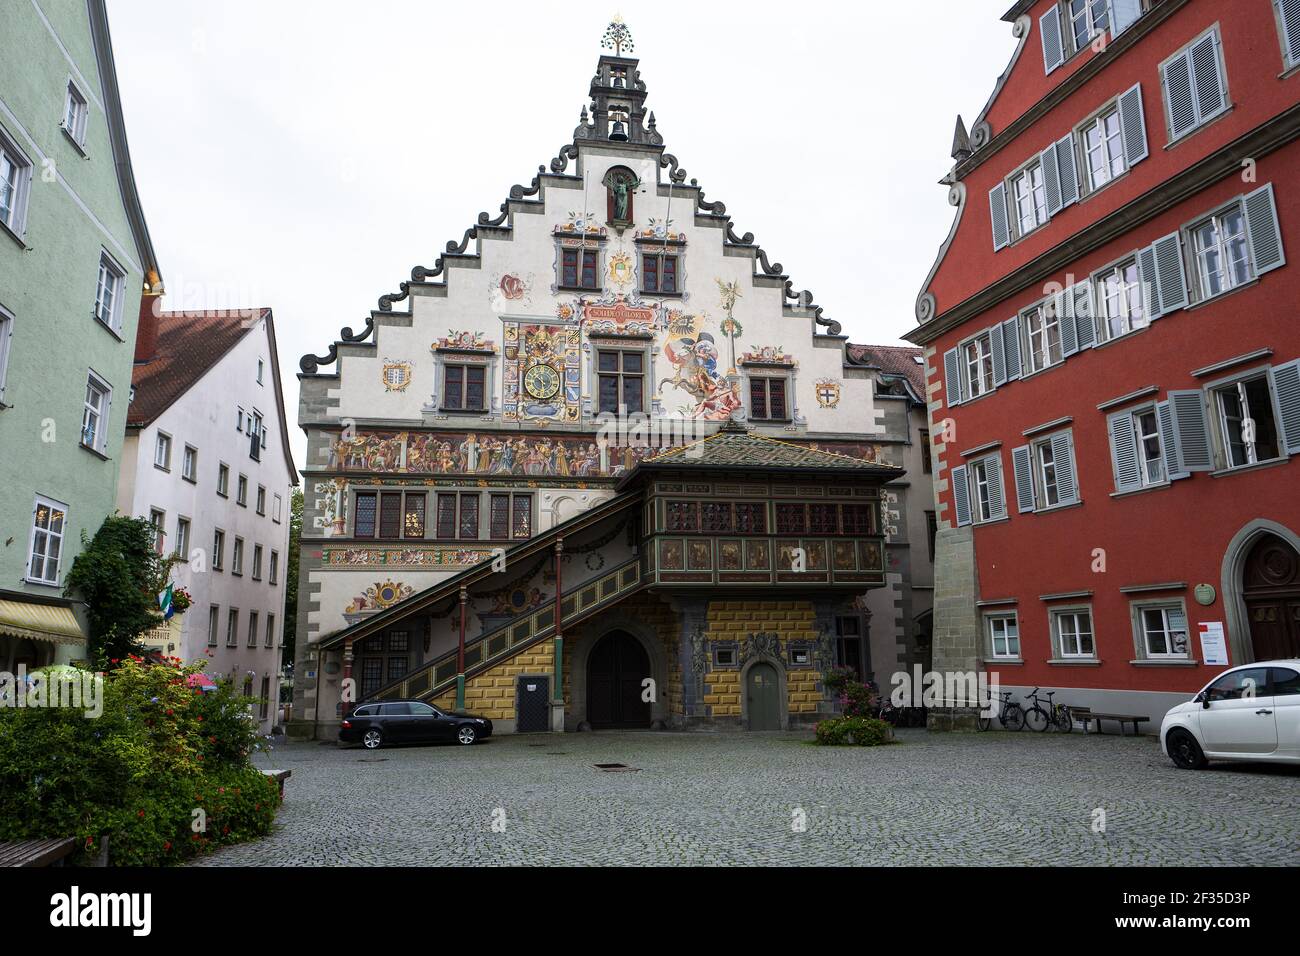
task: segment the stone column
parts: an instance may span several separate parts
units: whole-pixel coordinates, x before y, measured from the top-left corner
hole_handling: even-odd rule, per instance
[[[953,672],[979,671],[983,669],[983,643],[977,601],[978,592],[977,569],[972,526],[956,528],[941,528],[936,536],[934,608],[933,615],[933,671],[940,675]],[[951,730],[974,731],[978,707],[957,705],[945,700],[940,706],[929,708],[928,725],[930,730]]]

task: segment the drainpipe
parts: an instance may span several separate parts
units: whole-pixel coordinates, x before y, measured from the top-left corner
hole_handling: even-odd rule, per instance
[[[553,691],[553,700],[563,700],[563,641],[562,618],[562,575],[561,571],[563,548],[563,536],[557,538],[554,548],[555,554],[555,578],[556,582],[554,640],[554,663],[555,685]]]
[[[457,664],[458,668],[456,698],[456,708],[459,712],[464,710],[465,702],[465,647],[467,604],[467,588],[463,586],[459,589],[460,609],[459,635]]]

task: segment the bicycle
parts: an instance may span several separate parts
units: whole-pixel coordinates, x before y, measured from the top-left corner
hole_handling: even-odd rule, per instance
[[[1012,692],[1000,692],[997,718],[1004,729],[1015,731],[1023,729],[1025,722],[1025,716],[1022,706],[1018,703],[1011,700]],[[977,726],[980,731],[988,731],[991,726],[992,719],[981,714],[977,718]]]
[[[1069,733],[1072,728],[1072,719],[1068,705],[1056,705],[1053,699],[1056,692],[1046,692],[1047,708],[1042,707],[1042,700],[1038,693],[1040,688],[1036,687],[1026,698],[1033,701],[1033,706],[1025,711],[1025,723],[1033,730],[1040,732],[1046,731],[1049,726],[1053,726],[1060,732]]]

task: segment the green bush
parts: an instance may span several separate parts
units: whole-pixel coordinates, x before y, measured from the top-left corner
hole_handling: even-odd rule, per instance
[[[243,701],[226,681],[207,694],[189,686],[188,676],[201,670],[200,664],[183,667],[177,662],[147,665],[131,657],[103,677],[103,714],[92,718],[79,708],[0,708],[0,841],[76,836],[81,861],[99,854],[102,836],[109,836],[109,860],[113,865],[157,865],[178,862],[217,845],[250,839],[269,833],[279,802],[278,785],[252,766],[251,755],[263,746]]]
[[[815,727],[816,744],[830,746],[848,745],[863,746],[876,746],[888,743],[892,740],[892,731],[888,724],[878,719],[863,717],[837,717],[820,721]]]

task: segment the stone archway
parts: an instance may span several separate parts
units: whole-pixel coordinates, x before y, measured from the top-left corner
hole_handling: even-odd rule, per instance
[[[573,647],[573,657],[568,665],[571,684],[565,723],[566,730],[592,729],[588,719],[589,667],[592,653],[605,637],[615,632],[623,632],[636,641],[645,653],[649,663],[650,676],[655,682],[655,697],[650,703],[650,718],[646,728],[666,726],[669,716],[666,695],[668,664],[663,647],[653,632],[637,619],[617,611],[601,616],[599,621],[588,623],[580,634],[566,633],[565,639],[566,647]]]
[[[1257,658],[1251,639],[1250,612],[1247,601],[1246,576],[1248,563],[1259,545],[1269,538],[1278,539],[1295,552],[1300,553],[1300,536],[1289,528],[1277,522],[1262,518],[1251,521],[1232,538],[1226,550],[1221,573],[1221,591],[1228,634],[1232,665],[1254,662]]]

